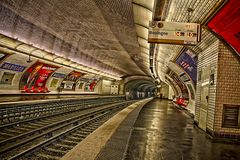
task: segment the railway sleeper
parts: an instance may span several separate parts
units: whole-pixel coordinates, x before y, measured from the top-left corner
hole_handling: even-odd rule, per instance
[[[103,124],[101,123],[97,124],[95,123],[90,126],[85,127],[88,128],[92,128],[90,127],[97,128],[99,127]]]
[[[16,129],[12,128],[8,128],[3,130],[6,132],[14,135],[22,134],[23,132],[23,131]]]
[[[16,134],[6,133],[2,132],[1,131],[0,136],[5,136],[6,137],[7,136],[9,138],[15,136],[16,136]]]
[[[61,156],[61,157],[67,153],[66,149],[65,151],[63,150],[56,149],[48,147],[44,148],[44,150],[49,154],[55,156]]]
[[[73,148],[70,146],[59,143],[55,143],[50,147],[57,149],[71,150]]]
[[[39,128],[45,126],[42,124],[38,124],[38,122],[35,123],[31,122],[27,124],[30,126]]]
[[[30,130],[36,129],[40,127],[41,126],[29,125],[22,125],[21,128],[24,128]]]
[[[65,138],[67,139],[65,140],[76,142],[80,143],[79,142],[82,140],[79,138],[69,136]]]
[[[13,129],[20,130],[22,132],[26,132],[30,130],[31,129],[26,128],[21,126],[22,127],[14,126],[13,125]]]
[[[78,143],[74,141],[70,141],[65,139],[60,141],[62,142],[61,143],[65,145],[74,146],[78,144]]]
[[[37,122],[37,124],[44,126],[49,124],[49,122],[40,120],[40,121]]]
[[[84,135],[80,133],[72,133],[71,136],[81,138],[83,139],[86,138],[86,135]]]
[[[101,126],[98,125],[93,125],[85,127],[85,129],[94,130],[98,128],[99,127]]]
[[[81,129],[81,131],[79,133],[83,135],[87,135],[86,136],[90,134],[91,133],[93,132],[91,131],[85,131]]]
[[[80,129],[85,132],[89,133],[93,132],[94,129],[92,127],[90,128],[85,128],[87,127]]]
[[[35,159],[46,160],[58,160],[62,157],[55,156],[47,155],[43,153],[40,153],[36,155],[37,158]]]

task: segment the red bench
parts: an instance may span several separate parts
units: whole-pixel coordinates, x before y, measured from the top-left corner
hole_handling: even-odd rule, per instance
[[[179,98],[176,100],[176,104],[186,107],[187,105],[184,98]]]

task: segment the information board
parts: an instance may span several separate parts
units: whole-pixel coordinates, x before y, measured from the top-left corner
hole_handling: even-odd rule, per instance
[[[149,26],[148,42],[151,43],[157,43],[172,44],[176,44],[185,45],[183,44],[195,45],[200,41],[200,37],[201,33],[200,34],[201,29],[200,24],[194,23],[180,23],[176,22],[156,21],[150,21]]]

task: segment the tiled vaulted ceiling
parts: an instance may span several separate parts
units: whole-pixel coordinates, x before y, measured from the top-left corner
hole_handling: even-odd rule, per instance
[[[109,0],[53,0],[49,1],[43,0],[1,0],[1,14],[5,14],[6,19],[1,19],[3,34],[15,38],[63,57],[74,61],[78,63],[87,65],[94,68],[99,68],[108,72],[113,73],[117,76],[138,75],[149,75],[148,67],[145,66],[144,61],[146,58],[141,56],[135,27],[133,17],[132,0],[121,0],[117,1]]]
[[[107,72],[119,77],[130,75],[151,75],[149,68],[149,44],[147,43],[148,29],[148,22],[152,19],[152,15],[154,0],[53,0],[49,1],[45,0],[1,0],[0,5],[1,19],[0,28],[1,33],[11,37],[16,38],[32,45],[81,64]],[[218,0],[165,0],[170,3],[169,8],[165,10],[165,21],[188,22],[201,22],[212,8],[220,1]],[[169,63],[179,52],[183,46],[179,45],[173,45],[161,44],[156,46],[157,58],[157,69],[159,77],[163,80],[169,67]],[[186,46],[193,50],[197,54],[208,47],[212,43],[217,40],[207,29],[202,29],[202,41],[195,46]],[[194,9],[190,15],[188,12],[188,8]]]

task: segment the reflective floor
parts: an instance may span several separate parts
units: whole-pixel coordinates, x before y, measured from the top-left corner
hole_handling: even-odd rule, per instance
[[[126,158],[128,160],[240,160],[240,145],[227,144],[223,143],[212,143],[210,139],[207,138],[204,132],[193,125],[193,119],[187,115],[183,112],[175,108],[170,102],[165,100],[155,99],[143,107],[135,124],[131,139],[130,140]]]

